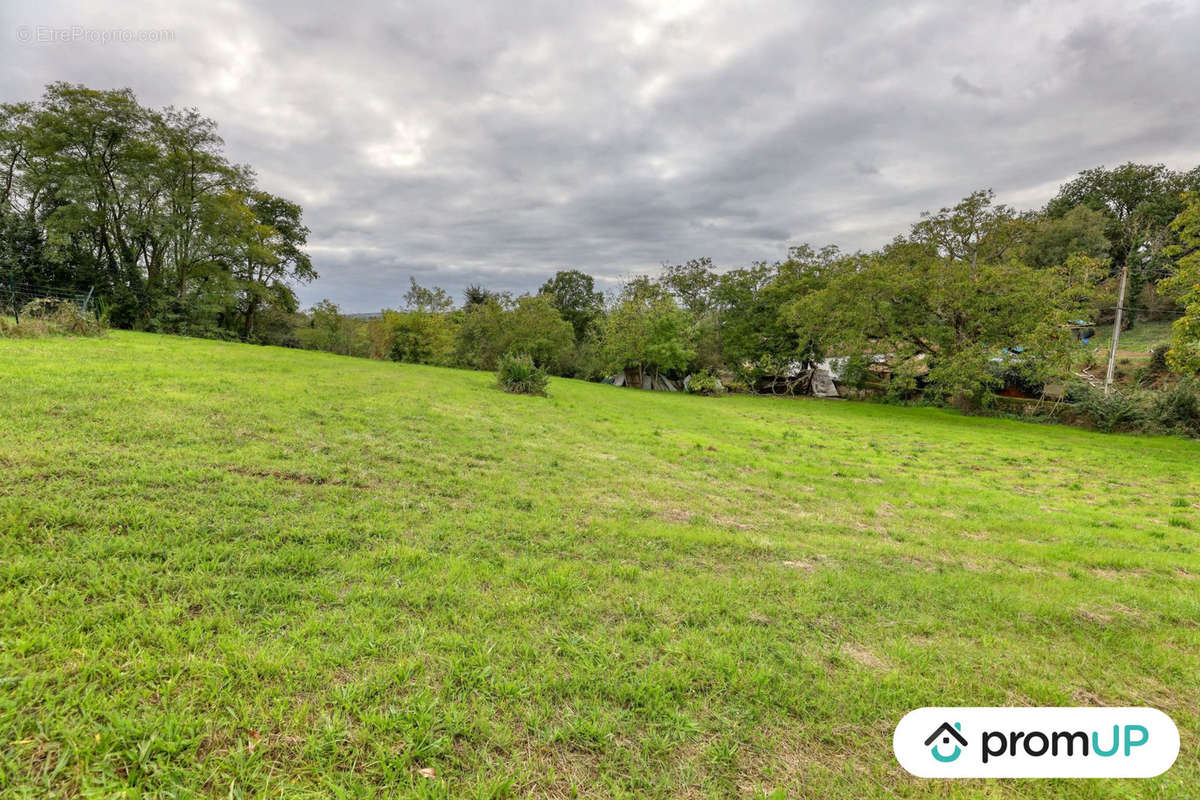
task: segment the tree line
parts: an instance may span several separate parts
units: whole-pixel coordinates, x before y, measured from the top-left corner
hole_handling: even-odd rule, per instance
[[[505,354],[523,353],[554,375],[597,380],[622,372],[634,383],[651,376],[703,375],[749,389],[775,386],[800,366],[839,356],[847,381],[886,377],[882,389],[893,396],[979,402],[1009,379],[1034,386],[1075,369],[1083,356],[1072,326],[1111,321],[1121,275],[1128,277],[1127,305],[1137,309],[1133,319],[1177,318],[1166,363],[1181,375],[1200,371],[1200,167],[1187,171],[1134,163],[1085,171],[1064,185],[1043,208],[1022,211],[997,203],[991,190],[975,191],[956,204],[924,215],[882,248],[851,253],[806,245],[791,248],[781,261],[724,269],[703,258],[665,266],[657,275],[632,275],[606,293],[584,272],[563,268],[535,292],[518,296],[471,285],[460,299],[411,281],[402,306],[369,319],[347,315],[327,300],[301,313],[294,289],[317,276],[304,247],[308,236],[299,205],[258,188],[251,168],[229,162],[214,123],[193,109],[143,108],[130,91],[103,91],[57,82],[38,101],[0,105],[0,275],[17,284],[90,289],[113,326],[326,350],[355,356],[491,370]]]
[[[100,91],[65,83],[53,83],[38,101],[0,105],[0,284],[94,291],[98,305],[114,326],[202,336],[259,340],[270,326],[298,309],[294,288],[317,277],[304,247],[308,235],[299,205],[258,188],[252,169],[228,161],[214,122],[192,109],[150,109],[139,104],[130,90]]]
[[[1178,319],[1168,361],[1181,374],[1200,370],[1200,168],[1178,173],[1159,165],[1128,165],[1090,170],[1065,185],[1043,209],[1022,212],[996,202],[991,190],[976,191],[953,206],[922,215],[906,232],[875,251],[846,253],[835,247],[794,246],[782,261],[721,270],[706,258],[665,266],[658,275],[633,275],[605,295],[592,277],[577,270],[560,270],[536,292],[517,297],[472,285],[457,304],[444,290],[411,283],[403,308],[366,320],[347,317],[326,301],[299,318],[295,344],[353,355],[490,370],[504,353],[524,352],[552,374],[596,380],[624,371],[635,385],[644,375],[718,375],[725,383],[751,390],[773,385],[802,366],[839,356],[848,382],[887,375],[881,390],[895,397],[978,404],[1007,381],[1035,388],[1081,367],[1092,354],[1081,346],[1075,329],[1112,322],[1121,272],[1127,270],[1134,319]]]

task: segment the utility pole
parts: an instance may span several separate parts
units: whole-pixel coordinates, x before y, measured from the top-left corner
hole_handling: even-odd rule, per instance
[[[1111,341],[1104,388],[1104,393],[1106,397],[1111,393],[1117,355],[1119,339],[1122,325],[1128,275],[1128,262],[1122,267],[1114,326]]]

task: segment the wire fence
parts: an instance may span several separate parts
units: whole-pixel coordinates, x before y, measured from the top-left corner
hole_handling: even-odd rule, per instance
[[[82,291],[77,287],[57,286],[22,282],[11,278],[0,283],[0,313],[12,316],[15,322],[20,323],[22,317],[42,317],[64,303],[72,304],[85,313],[92,309],[94,296],[94,286]]]

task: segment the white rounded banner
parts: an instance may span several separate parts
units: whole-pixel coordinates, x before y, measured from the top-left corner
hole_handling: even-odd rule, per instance
[[[901,766],[915,776],[929,778],[1145,778],[1162,774],[1175,762],[1180,746],[1179,732],[1171,719],[1161,711],[1145,707],[1103,708],[1085,707],[929,707],[912,710],[899,721],[893,736],[893,749]]]

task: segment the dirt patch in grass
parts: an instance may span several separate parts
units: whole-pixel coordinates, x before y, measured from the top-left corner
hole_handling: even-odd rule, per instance
[[[885,660],[866,648],[859,645],[844,645],[842,651],[853,660],[861,665],[871,669],[883,671],[888,669],[889,665]]]
[[[1089,571],[1091,575],[1097,578],[1105,580],[1120,580],[1131,577],[1143,577],[1149,574],[1149,571],[1144,569],[1126,569],[1098,568]]]
[[[358,482],[353,482],[321,476],[294,472],[288,472],[276,470],[263,470],[238,466],[227,466],[226,470],[243,476],[277,480],[306,485],[348,486],[360,489],[367,489],[372,488],[369,484]]]
[[[1071,695],[1073,703],[1080,706],[1101,707],[1109,705],[1104,699],[1095,693],[1088,689],[1078,688]]]
[[[658,513],[659,517],[668,521],[678,523],[690,523],[694,517],[693,513],[689,511],[681,509],[669,509]]]
[[[1100,607],[1082,608],[1077,612],[1077,616],[1084,621],[1101,626],[1106,626],[1117,620],[1123,620],[1127,622],[1144,622],[1145,614],[1137,610],[1121,604],[1114,604],[1110,606]]]

